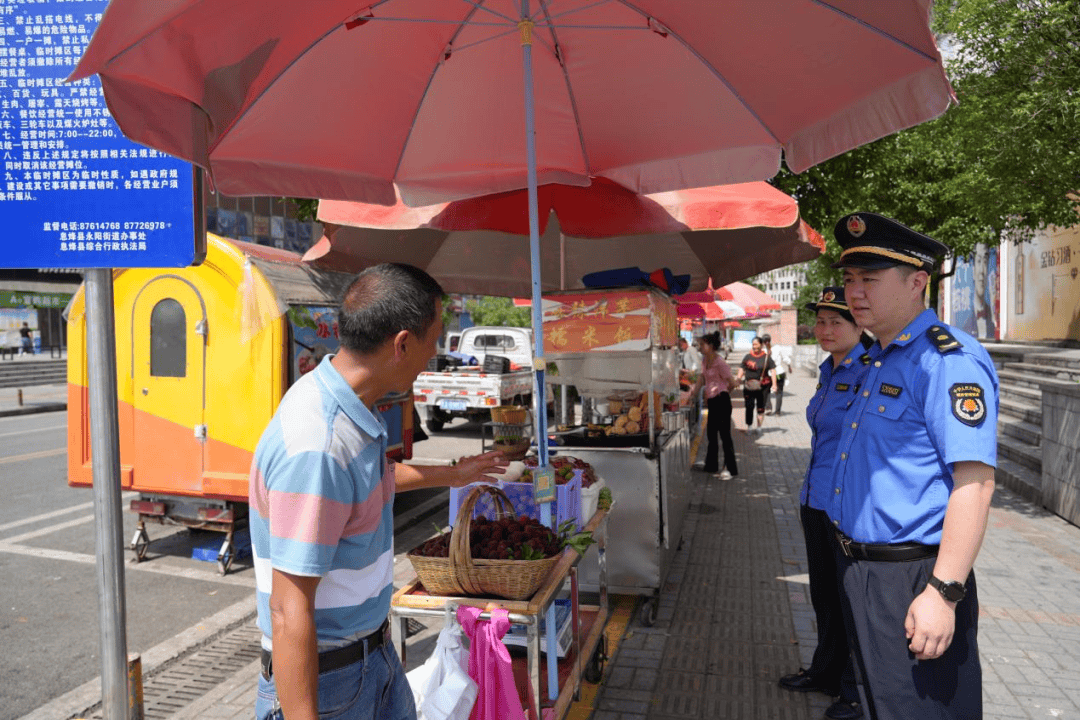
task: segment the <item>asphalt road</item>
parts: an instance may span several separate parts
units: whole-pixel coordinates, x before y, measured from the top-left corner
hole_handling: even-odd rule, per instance
[[[66,485],[66,413],[49,413],[0,419],[0,649],[0,720],[14,720],[100,675],[98,609],[94,559],[95,544],[92,490]],[[151,545],[144,561],[133,565],[126,550],[125,572],[128,652],[141,653],[195,627],[212,615],[246,600],[254,604],[254,576],[249,561],[239,559],[225,578],[218,574],[216,564],[192,559],[192,550],[199,543],[219,544],[222,535],[149,524]],[[441,465],[453,458],[481,452],[480,424],[458,420],[414,447],[415,461]],[[394,509],[399,514],[433,497],[432,490],[401,494]],[[135,530],[135,516],[124,510],[124,544],[129,542]],[[439,525],[446,524],[445,513],[430,518]],[[124,508],[134,494],[124,494]]]

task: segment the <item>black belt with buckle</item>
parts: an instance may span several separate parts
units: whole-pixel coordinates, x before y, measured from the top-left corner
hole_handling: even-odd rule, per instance
[[[389,640],[389,622],[387,618],[376,631],[346,646],[322,652],[318,654],[319,674],[330,672],[352,664],[366,658],[371,652],[380,647]],[[263,647],[261,655],[262,676],[268,681],[272,675],[272,653]]]
[[[938,554],[939,545],[927,545],[918,543],[874,544],[856,542],[842,533],[837,532],[836,536],[843,554],[847,557],[859,560],[886,562],[898,562],[911,561],[934,557]]]

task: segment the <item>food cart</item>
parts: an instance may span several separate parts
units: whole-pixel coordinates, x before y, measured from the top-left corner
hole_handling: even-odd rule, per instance
[[[140,516],[131,549],[140,561],[148,550],[147,520],[223,532],[226,536],[216,556],[220,572],[226,573],[235,557],[234,532],[246,526],[249,471],[255,447],[288,387],[338,347],[337,306],[353,275],[309,268],[294,253],[208,235],[207,259],[200,266],[177,269],[131,269],[114,271],[121,488],[141,494],[129,507]],[[68,481],[70,486],[89,487],[92,483],[84,295],[81,288],[68,307]],[[397,460],[412,457],[412,393],[384,398],[379,407],[389,426],[389,456]]]
[[[642,606],[641,619],[648,626],[656,619],[656,593],[661,589],[680,539],[689,498],[690,436],[684,413],[678,411],[677,324],[675,304],[668,295],[650,287],[554,292],[543,297],[543,328],[545,359],[556,364],[559,373],[548,375],[550,383],[572,385],[593,409],[582,426],[560,426],[554,434],[562,446],[558,449],[592,465],[598,477],[606,482],[620,511],[611,520],[609,547],[606,557],[608,587],[614,593],[652,595]],[[591,551],[583,560],[581,570],[582,586],[589,591],[597,585],[599,558]]]

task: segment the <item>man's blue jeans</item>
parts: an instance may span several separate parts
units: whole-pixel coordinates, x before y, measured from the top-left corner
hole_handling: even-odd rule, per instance
[[[318,680],[318,699],[319,717],[340,720],[415,720],[417,716],[412,693],[396,651],[390,642],[370,653],[365,659],[336,670],[320,674]],[[256,720],[282,720],[283,716],[278,704],[273,678],[266,680],[260,672],[255,709]]]

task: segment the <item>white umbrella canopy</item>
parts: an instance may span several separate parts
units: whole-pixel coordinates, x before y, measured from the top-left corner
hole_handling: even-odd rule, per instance
[[[928,22],[931,0],[868,3],[861,0],[533,0],[409,0],[296,2],[292,0],[113,0],[72,78],[99,74],[113,115],[126,136],[207,168],[217,190],[232,195],[287,195],[394,204],[396,187],[407,205],[423,205],[525,187],[528,166],[523,119],[531,97],[522,89],[522,38],[531,41],[538,182],[587,185],[593,177],[605,177],[639,194],[769,178],[777,172],[782,154],[795,172],[865,143],[944,113],[952,96]]]

